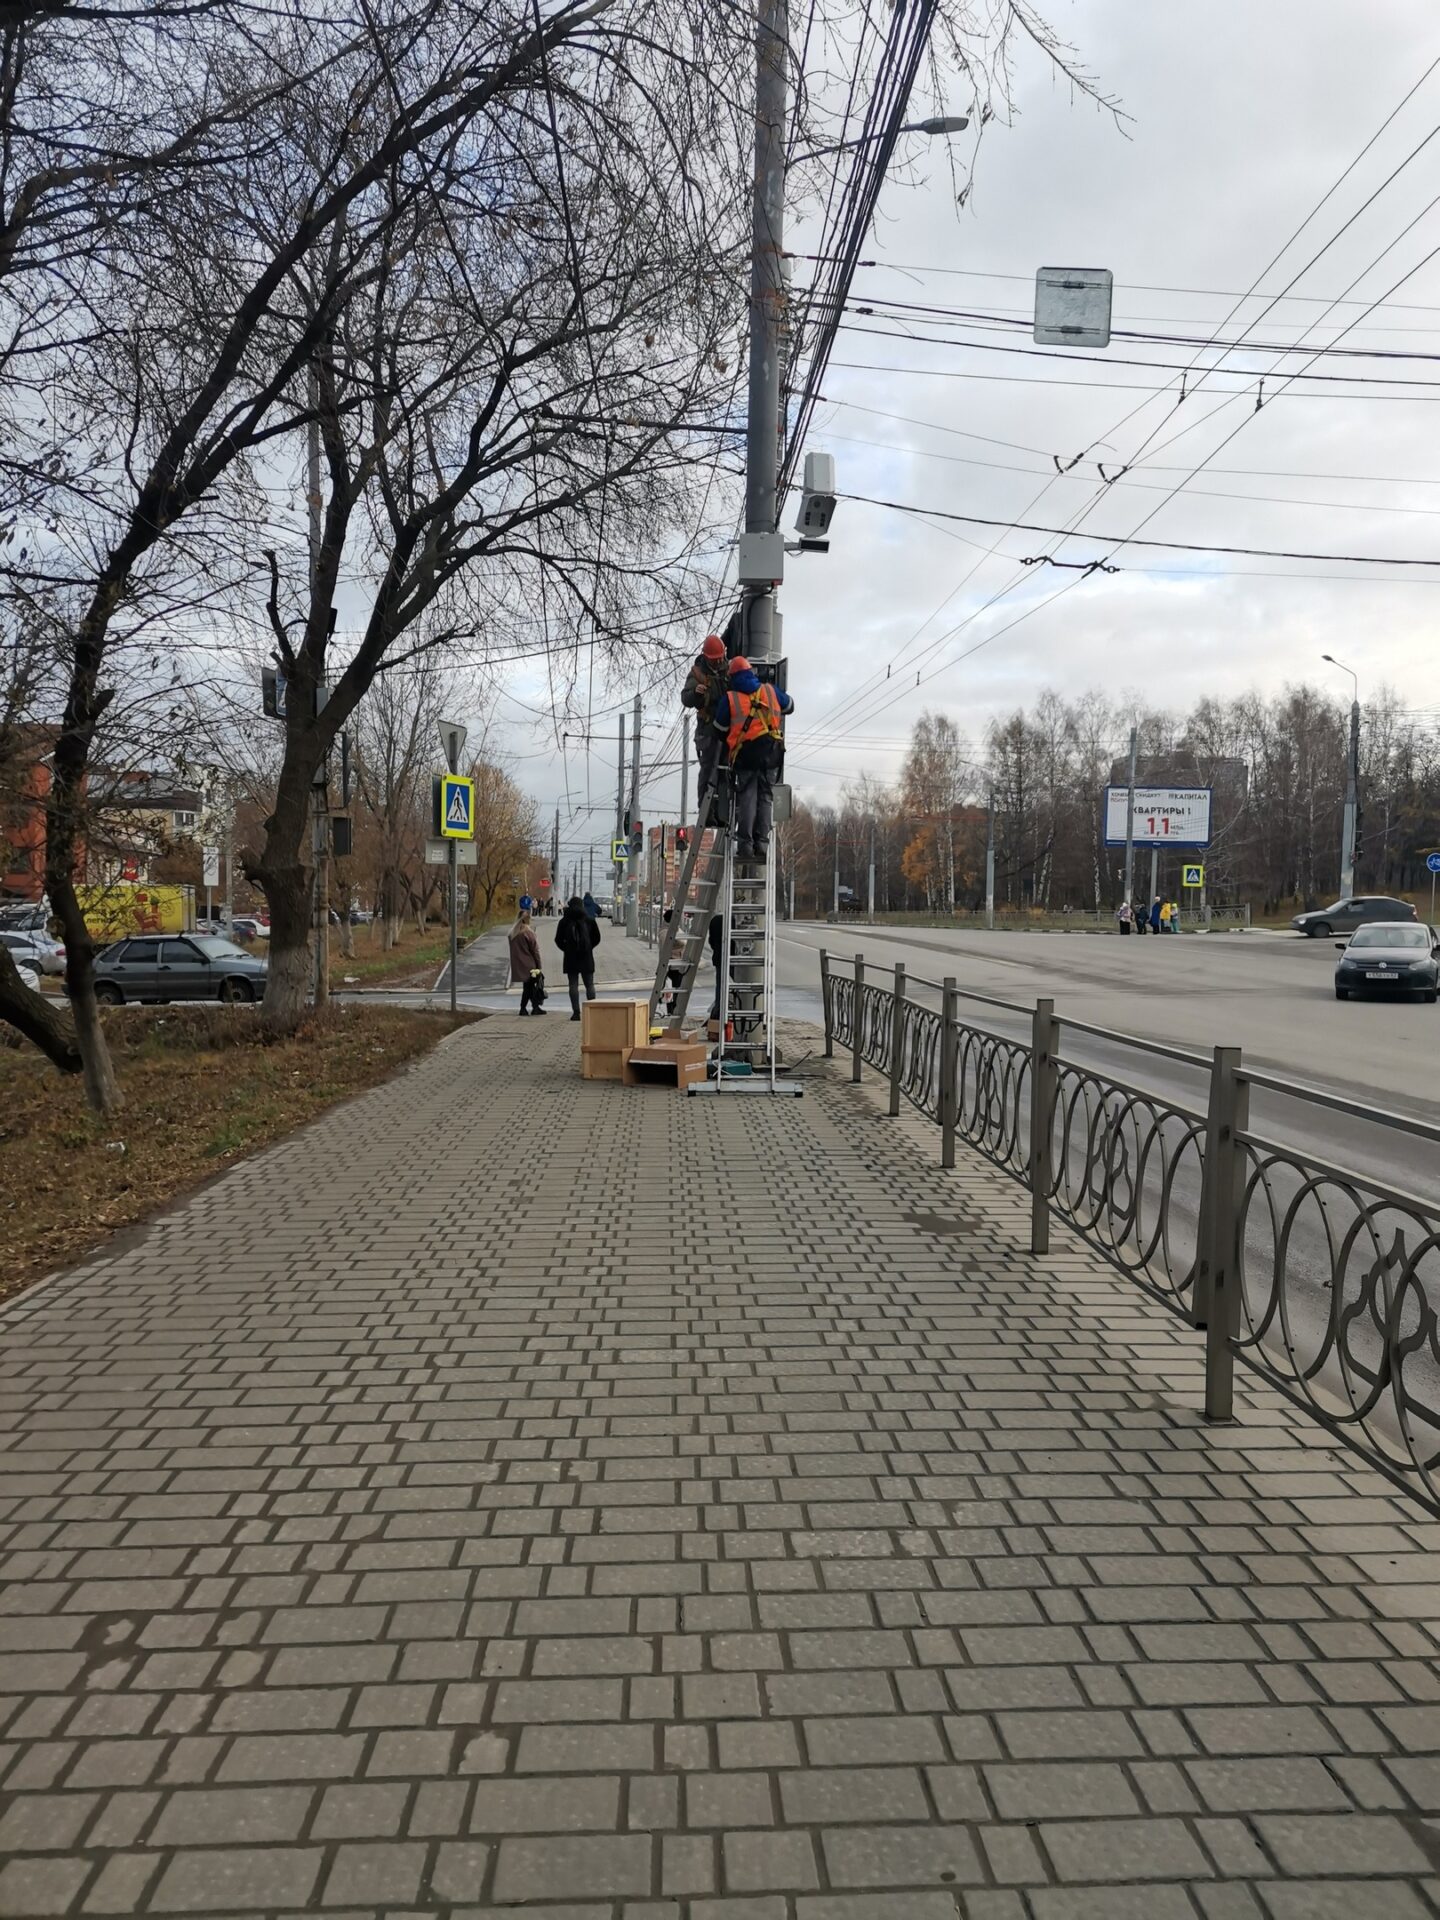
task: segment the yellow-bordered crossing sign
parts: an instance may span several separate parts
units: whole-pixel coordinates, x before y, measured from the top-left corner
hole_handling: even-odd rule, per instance
[[[474,813],[474,781],[466,777],[450,774],[441,775],[439,829],[442,838],[470,840],[475,836]]]
[[[1205,883],[1205,870],[1203,864],[1193,863],[1187,863],[1182,866],[1182,887],[1196,889],[1202,888]]]

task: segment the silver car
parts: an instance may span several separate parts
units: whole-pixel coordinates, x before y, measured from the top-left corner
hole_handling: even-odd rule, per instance
[[[45,932],[37,929],[20,932],[0,929],[0,940],[10,951],[17,965],[27,966],[40,974],[58,976],[64,973],[67,954],[62,943],[56,941]]]
[[[135,935],[116,942],[97,956],[95,963],[96,998],[106,1004],[194,999],[249,1003],[264,995],[266,961],[247,952],[228,939],[194,934],[182,936]]]

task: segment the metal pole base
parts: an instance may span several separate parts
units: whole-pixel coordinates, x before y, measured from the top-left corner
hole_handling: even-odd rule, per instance
[[[722,1086],[718,1079],[691,1086],[687,1090],[688,1096],[725,1094],[764,1095],[776,1094],[803,1097],[804,1089],[801,1082],[778,1080],[773,1081],[758,1075],[753,1078],[746,1077],[726,1078]]]

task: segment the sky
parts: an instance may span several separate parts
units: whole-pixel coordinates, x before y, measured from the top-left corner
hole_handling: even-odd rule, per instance
[[[1014,63],[1011,120],[954,137],[962,171],[975,153],[974,189],[958,209],[949,170],[912,141],[913,167],[887,185],[853,294],[984,315],[965,327],[849,315],[855,327],[944,334],[943,345],[842,329],[807,446],[834,454],[840,493],[1037,527],[1084,526],[1065,542],[840,499],[827,555],[790,558],[781,601],[793,699],[787,775],[799,798],[825,804],[861,770],[894,780],[912,723],[927,709],[948,713],[981,749],[986,725],[1049,689],[1176,708],[1307,679],[1348,701],[1351,682],[1320,659],[1331,651],[1357,670],[1362,695],[1388,683],[1408,709],[1440,709],[1434,627],[1440,612],[1440,569],[1218,555],[1215,545],[1440,559],[1440,271],[1440,204],[1440,64],[1322,207],[1322,199],[1440,53],[1440,24],[1423,0],[1389,0],[1358,15],[1338,0],[1072,1],[1047,15],[1127,116],[1120,127],[1028,49]],[[1113,326],[1208,340],[1252,328],[1254,341],[1428,353],[1431,362],[1323,356],[1309,370],[1395,386],[1304,379],[1274,391],[1304,360],[1242,347],[1203,380],[1220,356],[1186,344],[1119,340],[1073,361],[988,350],[1000,342],[1025,349],[1039,266],[1109,267],[1115,279]],[[609,834],[616,748],[597,743],[593,763],[500,699],[489,735],[549,822],[561,806],[562,873]],[[677,706],[654,695],[644,718],[644,759],[674,759]],[[646,822],[678,817],[678,772],[646,777]],[[1088,575],[1019,561],[1047,551],[1072,562],[1112,558],[1120,572]],[[1199,546],[1193,553],[1115,544],[1149,517],[1145,536]],[[947,112],[970,111],[969,84],[957,81]],[[788,237],[798,254],[816,242],[802,219]],[[542,690],[517,673],[508,693],[531,700]],[[1255,377],[1274,368],[1258,408]]]

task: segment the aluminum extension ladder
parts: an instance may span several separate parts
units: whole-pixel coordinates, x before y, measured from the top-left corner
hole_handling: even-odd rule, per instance
[[[651,999],[651,1022],[670,1038],[680,1035],[707,947],[711,920],[718,911],[723,920],[717,1003],[718,1019],[709,1080],[690,1092],[802,1094],[801,1084],[777,1078],[775,1039],[776,938],[774,859],[762,864],[736,861],[733,794],[728,824],[705,843],[716,797],[714,787],[704,793],[661,941]],[[680,977],[672,986],[669,977],[672,970]]]

